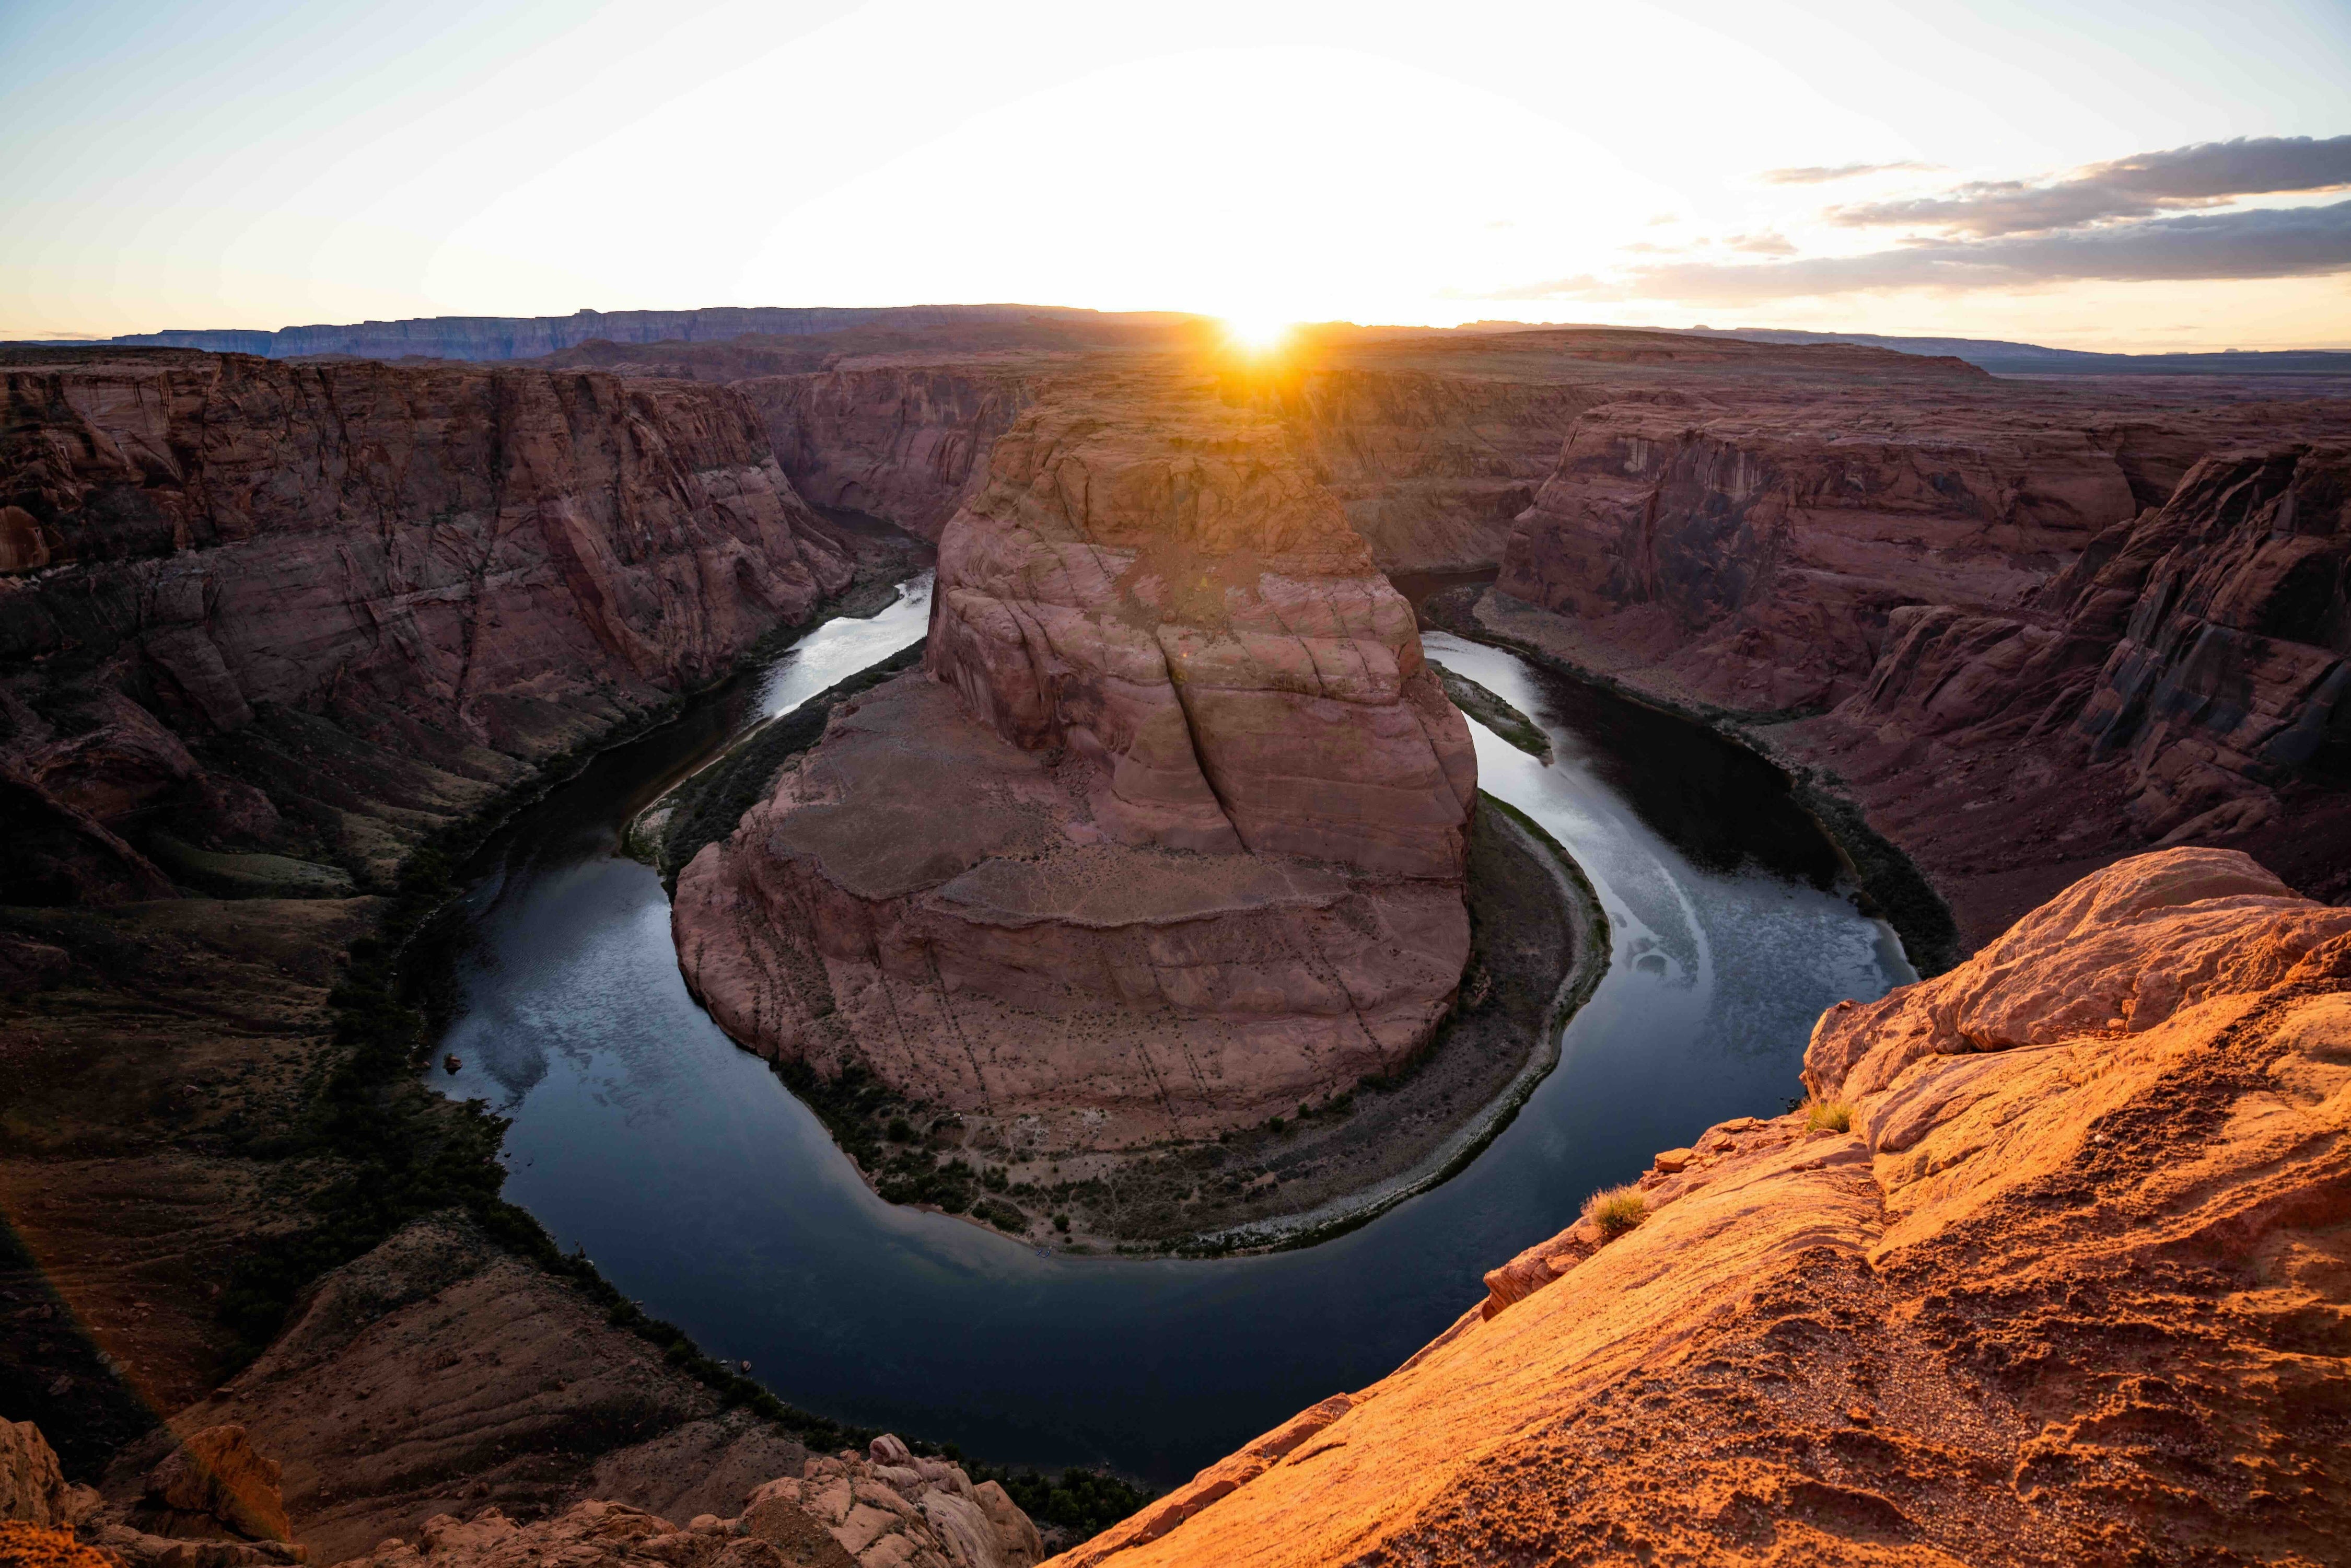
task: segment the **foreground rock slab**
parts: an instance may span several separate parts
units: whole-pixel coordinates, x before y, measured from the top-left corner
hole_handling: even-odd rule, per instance
[[[1387,1380],[1309,1410],[1123,1524],[1053,1561],[1060,1565],[1680,1561],[2025,1563],[2332,1562],[2351,1525],[2351,1469],[2336,1433],[2351,1394],[2339,1326],[2350,1313],[2351,913],[2300,899],[2245,855],[2179,849],[2129,859],[2091,876],[1955,972],[1823,1017],[1806,1060],[1813,1111],[1711,1127],[1641,1180],[1646,1219],[1613,1241],[1582,1222],[1490,1275],[1489,1298]]]

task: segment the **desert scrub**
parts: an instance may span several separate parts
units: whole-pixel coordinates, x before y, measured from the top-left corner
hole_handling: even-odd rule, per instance
[[[1627,1185],[1602,1189],[1589,1197],[1583,1209],[1583,1218],[1595,1227],[1604,1244],[1636,1228],[1646,1218],[1646,1198],[1636,1186]]]
[[[1812,1100],[1805,1103],[1802,1108],[1806,1133],[1823,1132],[1845,1133],[1851,1131],[1852,1109],[1846,1102]]]

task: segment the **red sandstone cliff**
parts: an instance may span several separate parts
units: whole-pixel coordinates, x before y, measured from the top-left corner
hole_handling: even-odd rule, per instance
[[[1413,620],[1329,495],[1299,470],[1277,423],[1219,402],[1201,382],[1143,371],[1059,386],[994,445],[988,486],[946,528],[927,667],[839,709],[821,746],[786,770],[731,840],[705,849],[679,878],[674,918],[688,983],[738,1040],[831,1070],[859,1060],[900,1092],[991,1121],[1014,1146],[1123,1147],[1247,1124],[1391,1066],[1424,1041],[1449,1002],[1468,949],[1461,878],[1476,769],[1466,726],[1423,664]]]
[[[2242,854],[2179,849],[2118,862],[2081,883],[1950,975],[1824,1014],[1807,1053],[1806,1083],[1835,1114],[1737,1120],[1664,1155],[1641,1183],[1647,1218],[1614,1240],[1583,1221],[1489,1276],[1489,1300],[1387,1379],[1305,1411],[1128,1521],[1052,1562],[1061,1566],[1650,1562],[2047,1564],[2334,1561],[2351,1525],[2351,1472],[2340,1432],[2351,1398],[2340,1327],[2351,1312],[2351,913],[2302,900]]]
[[[847,553],[783,478],[750,405],[727,389],[528,371],[277,364],[240,357],[120,352],[19,355],[6,365],[0,435],[0,632],[3,787],[44,825],[10,854],[13,901],[158,891],[157,878],[113,831],[163,820],[197,841],[275,842],[293,810],[310,845],[387,870],[427,813],[490,791],[533,761],[715,676],[770,625],[804,617],[852,575]],[[375,809],[395,796],[409,817]]]
[[[862,364],[803,375],[751,378],[733,383],[761,416],[778,460],[799,493],[817,505],[864,511],[934,541],[986,476],[989,448],[1034,397],[1038,368],[970,363],[940,366]]]
[[[1534,502],[1516,521],[1497,586],[1518,600],[1577,620],[1583,637],[1704,701],[1747,712],[1832,706],[1859,692],[1888,642],[1892,614],[1909,605],[2014,612],[2108,529],[2162,502],[2199,457],[2220,446],[2296,432],[2351,432],[2351,405],[2210,405],[2142,411],[2105,406],[2095,395],[2053,402],[2049,393],[1925,385],[1907,390],[1827,379],[1807,387],[1685,382],[1624,390],[1575,422]]]
[[[2163,505],[2104,531],[2066,570],[2006,614],[1941,603],[1896,609],[1867,685],[1828,716],[1796,727],[1775,743],[1792,758],[1832,767],[1958,904],[2009,915],[2068,876],[2147,843],[2221,842],[2249,849],[2304,889],[2334,899],[2351,887],[2351,801],[2345,797],[2344,692],[2350,680],[2343,569],[2351,546],[2351,451],[2336,445],[2285,445],[2221,453],[2200,462]]]

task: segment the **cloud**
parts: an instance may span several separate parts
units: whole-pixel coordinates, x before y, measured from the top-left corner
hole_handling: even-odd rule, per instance
[[[2325,206],[2152,219],[2052,234],[1907,246],[1863,255],[1742,264],[1692,262],[1642,267],[1616,281],[1583,276],[1531,285],[1487,297],[1517,301],[1569,297],[1589,299],[1662,298],[1696,302],[1741,303],[1877,290],[2014,288],[2072,281],[2179,281],[2318,276],[2351,270],[2351,200]]]
[[[1830,209],[1830,221],[1851,226],[1927,225],[1977,237],[2042,232],[2099,222],[2146,217],[2178,209],[2221,205],[2245,195],[2327,190],[2351,186],[2351,134],[2321,140],[2305,137],[2244,138],[2146,153],[2088,167],[2056,182],[1979,182],[1962,185],[1941,195],[1863,204]]]
[[[1723,242],[1727,247],[1742,253],[1776,256],[1792,256],[1797,254],[1796,247],[1783,236],[1774,233],[1730,235]]]
[[[1938,170],[1939,165],[1916,161],[1876,162],[1857,162],[1834,166],[1809,166],[1781,168],[1763,171],[1757,177],[1761,183],[1782,185],[1802,185],[1824,183],[1881,172]]]

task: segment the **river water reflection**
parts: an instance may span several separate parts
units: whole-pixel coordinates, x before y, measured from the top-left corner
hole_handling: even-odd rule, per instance
[[[628,814],[723,731],[796,703],[922,635],[929,588],[923,579],[881,616],[821,627],[769,671],[678,726],[604,757],[484,848],[449,961],[447,1050],[465,1064],[435,1085],[511,1115],[507,1196],[537,1215],[564,1248],[580,1244],[619,1288],[722,1357],[744,1358],[781,1398],[829,1416],[942,1441],[997,1462],[1101,1463],[1162,1483],[1181,1479],[1311,1402],[1375,1381],[1482,1295],[1481,1272],[1569,1222],[1583,1197],[1721,1118],[1783,1108],[1813,1019],[1840,998],[1873,998],[1911,975],[1888,928],[1861,915],[1835,884],[1835,857],[1761,764],[1690,727],[1535,671],[1514,655],[1430,633],[1430,654],[1501,695],[1551,730],[1557,761],[1546,768],[1475,726],[1483,788],[1525,810],[1574,852],[1595,883],[1616,935],[1609,974],[1565,1033],[1561,1062],[1509,1129],[1464,1174],[1358,1230],[1307,1251],[1206,1263],[1055,1258],[959,1220],[891,1207],[867,1191],[816,1120],[755,1057],[736,1048],[685,994],[669,939],[667,903],[654,873],[616,854],[616,831]]]

